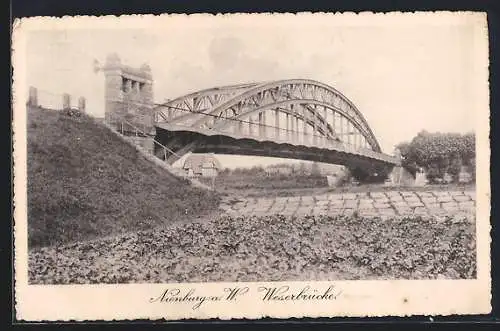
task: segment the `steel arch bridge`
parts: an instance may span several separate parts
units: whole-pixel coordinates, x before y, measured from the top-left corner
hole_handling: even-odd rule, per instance
[[[399,165],[399,160],[383,153],[375,136],[362,114],[351,101],[340,92],[332,87],[316,81],[301,79],[293,79],[259,83],[253,83],[211,88],[176,98],[156,107],[154,113],[154,123],[156,130],[157,140],[176,153],[167,158],[168,163],[173,163],[188,152],[212,152],[228,154],[267,156],[300,159],[345,165],[360,174],[358,177],[369,178],[374,177],[381,178],[386,176],[395,165]]]

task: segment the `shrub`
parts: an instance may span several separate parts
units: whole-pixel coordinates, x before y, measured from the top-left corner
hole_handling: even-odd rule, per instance
[[[411,142],[402,143],[397,146],[401,153],[403,160],[403,166],[414,173],[420,168],[425,169],[430,182],[434,183],[442,180],[446,173],[450,174],[455,182],[458,181],[458,175],[462,165],[471,165],[475,160],[475,133],[469,133],[464,135],[453,133],[430,133],[422,130]]]

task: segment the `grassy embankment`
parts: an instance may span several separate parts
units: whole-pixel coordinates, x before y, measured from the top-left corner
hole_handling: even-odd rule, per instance
[[[190,217],[202,216],[216,209],[219,199],[217,195],[191,186],[187,181],[176,177],[148,161],[132,146],[121,139],[106,127],[87,116],[71,117],[61,112],[36,109],[28,109],[28,136],[28,231],[30,248],[91,239],[131,231],[150,229]]]

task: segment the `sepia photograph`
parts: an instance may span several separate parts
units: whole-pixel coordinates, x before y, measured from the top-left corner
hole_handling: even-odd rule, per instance
[[[16,242],[16,279],[22,273],[23,291],[73,288],[119,288],[123,285],[162,286],[143,295],[144,305],[161,302],[172,309],[192,311],[255,294],[256,314],[265,314],[264,301],[324,305],[326,301],[357,298],[347,285],[370,280],[388,286],[402,280],[406,286],[430,284],[453,291],[453,281],[471,282],[477,295],[461,301],[466,307],[489,307],[489,199],[489,163],[488,38],[485,14],[444,12],[405,14],[313,14],[181,15],[23,19],[14,26],[15,139],[17,199]],[[221,296],[200,294],[209,284],[240,284],[223,288]],[[232,304],[230,317],[247,316],[243,308]],[[411,314],[425,311],[425,300],[432,300],[431,292]],[[26,298],[25,307],[34,307],[36,297]],[[315,315],[332,316],[324,306]],[[348,317],[350,304],[340,308]],[[69,296],[62,301],[71,307]]]

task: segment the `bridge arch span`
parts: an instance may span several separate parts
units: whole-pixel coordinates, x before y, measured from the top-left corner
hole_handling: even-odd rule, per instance
[[[243,84],[213,89],[208,89],[181,97],[163,105],[157,110],[163,114],[167,108],[169,112],[184,109],[177,117],[167,116],[157,116],[158,120],[174,124],[185,122],[195,128],[212,128],[214,124],[214,119],[228,119],[224,115],[231,111],[234,117],[261,107],[270,106],[283,101],[294,100],[308,100],[309,104],[325,105],[329,110],[342,116],[358,130],[368,142],[372,150],[376,152],[381,152],[381,147],[363,115],[349,99],[333,87],[317,81],[305,79],[292,79],[261,83]],[[220,93],[220,103],[210,103],[214,106],[199,107],[194,110],[194,105],[200,104],[196,100],[201,97],[209,98],[214,93]],[[324,123],[324,119],[319,119],[320,123]],[[185,103],[184,108],[181,102]],[[270,108],[262,108],[267,110]]]

